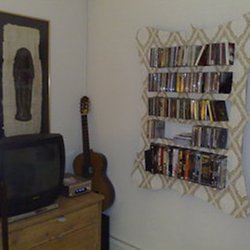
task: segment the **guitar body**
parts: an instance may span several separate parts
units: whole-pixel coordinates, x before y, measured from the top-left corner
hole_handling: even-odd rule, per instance
[[[90,176],[89,178],[91,179],[92,183],[92,190],[103,195],[104,195],[105,199],[103,201],[102,206],[102,210],[106,210],[108,208],[113,204],[114,200],[115,193],[112,185],[106,174],[107,166],[107,162],[106,157],[102,154],[94,152],[91,149],[90,154],[90,162],[92,169],[93,167],[93,172]],[[84,154],[80,154],[74,159],[73,166],[75,174],[81,176],[85,177],[84,174],[85,170],[91,166],[84,166],[85,161],[85,157]]]

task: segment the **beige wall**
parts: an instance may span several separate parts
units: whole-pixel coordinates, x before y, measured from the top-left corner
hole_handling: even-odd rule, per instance
[[[85,93],[85,63],[87,18],[87,1],[85,0],[31,0],[0,0],[0,10],[43,19],[50,20],[50,109],[51,131],[62,133],[64,137],[67,154],[67,160],[66,165],[67,169],[71,169],[72,160],[74,156],[80,152],[81,148],[81,134],[79,106],[80,97]]]
[[[111,234],[115,237],[144,250],[233,250],[237,249],[244,250],[249,249],[250,243],[249,233],[250,219],[241,220],[232,218],[204,202],[196,198],[188,196],[182,197],[174,191],[170,190],[152,191],[139,189],[133,182],[130,175],[132,170],[135,155],[139,148],[141,105],[140,99],[142,87],[141,69],[138,58],[135,38],[137,29],[146,26],[160,27],[169,30],[183,30],[188,28],[192,25],[200,27],[208,27],[240,17],[244,13],[250,10],[250,2],[246,0],[212,0],[208,1],[194,0],[173,0],[90,0],[88,4],[88,45],[87,68],[87,92],[93,103],[90,117],[92,146],[96,151],[100,151],[108,157],[108,174],[116,188],[116,202],[108,212],[111,216]],[[123,249],[133,249],[128,247]]]

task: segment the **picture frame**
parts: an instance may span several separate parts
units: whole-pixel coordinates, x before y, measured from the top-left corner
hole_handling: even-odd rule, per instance
[[[5,12],[0,12],[0,88],[0,138],[24,134],[28,134],[45,133],[49,132],[49,41],[49,21]]]

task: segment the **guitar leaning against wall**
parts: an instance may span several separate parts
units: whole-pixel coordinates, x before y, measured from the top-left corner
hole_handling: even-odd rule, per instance
[[[107,159],[103,154],[97,153],[90,149],[89,143],[88,122],[87,116],[89,107],[89,97],[85,96],[81,98],[80,104],[80,108],[82,127],[82,134],[83,152],[76,157],[73,162],[73,166],[75,174],[81,176],[85,178],[91,179],[92,185],[92,190],[105,196],[102,205],[102,209],[103,211],[110,207],[114,203],[115,194],[113,186],[106,174],[107,166]]]

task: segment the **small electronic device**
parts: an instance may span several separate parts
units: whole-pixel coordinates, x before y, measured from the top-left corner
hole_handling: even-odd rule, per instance
[[[77,196],[87,192],[91,191],[91,180],[78,176],[69,173],[65,173],[64,179],[63,182],[63,189],[62,193],[64,196],[71,197]]]

